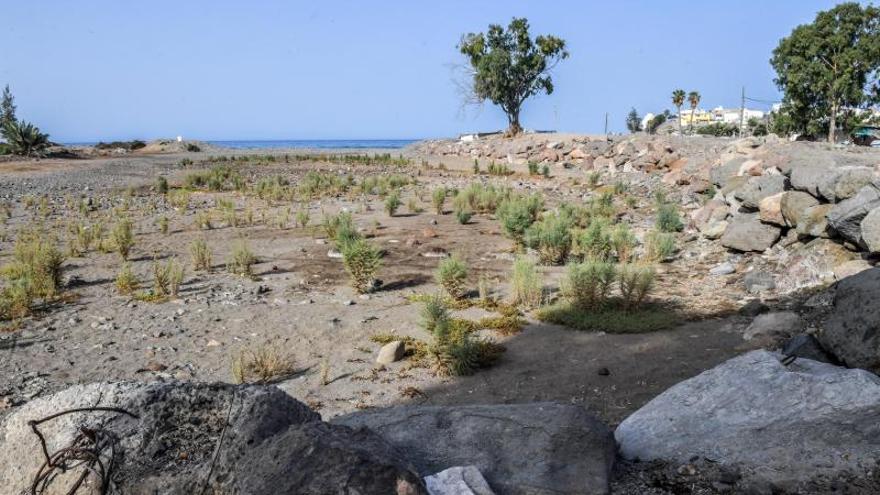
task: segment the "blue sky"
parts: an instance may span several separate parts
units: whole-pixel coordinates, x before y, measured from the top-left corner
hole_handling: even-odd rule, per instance
[[[669,94],[674,87],[701,91],[705,106],[738,106],[741,86],[756,98],[778,98],[768,60],[779,39],[837,2],[816,0],[752,1],[497,1],[321,1],[150,1],[146,2],[48,1],[5,2],[0,40],[0,85],[10,83],[17,100],[20,118],[35,122],[59,142],[182,136],[195,139],[415,138],[448,136],[467,131],[504,128],[505,116],[490,104],[462,115],[460,99],[451,80],[451,65],[463,62],[455,47],[462,33],[484,30],[489,23],[507,23],[513,15],[528,17],[534,34],[553,33],[567,40],[571,56],[555,70],[556,92],[527,102],[522,116],[524,127],[579,132],[602,132],[605,111],[610,113],[611,130],[623,130],[625,115],[634,105],[641,113],[669,108]]]

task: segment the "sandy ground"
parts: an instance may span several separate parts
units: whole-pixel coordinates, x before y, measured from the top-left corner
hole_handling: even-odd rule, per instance
[[[66,297],[0,333],[0,407],[8,407],[75,383],[109,380],[173,380],[232,381],[232,359],[243,349],[269,345],[292,358],[295,371],[277,381],[278,386],[319,410],[326,418],[364,408],[412,402],[437,404],[504,403],[549,400],[577,403],[600,415],[612,426],[666,388],[748,349],[740,333],[749,320],[735,313],[745,299],[742,289],[707,275],[708,268],[727,256],[724,251],[686,243],[679,259],[663,266],[656,297],[692,309],[691,320],[671,330],[639,334],[610,334],[587,332],[531,321],[520,334],[504,337],[485,331],[508,349],[496,366],[467,377],[436,377],[430,369],[414,367],[406,360],[386,366],[374,364],[379,345],[369,340],[372,334],[392,332],[427,340],[418,323],[421,304],[409,302],[406,296],[436,292],[432,273],[439,260],[422,255],[438,247],[457,254],[469,263],[473,288],[480,274],[492,279],[496,296],[505,298],[512,256],[511,241],[502,235],[497,219],[477,214],[469,225],[459,225],[452,214],[437,215],[430,211],[430,190],[440,184],[459,188],[474,180],[470,160],[427,159],[434,167],[442,162],[446,170],[411,166],[392,171],[413,175],[421,185],[404,187],[404,204],[420,188],[426,191],[421,213],[409,213],[405,205],[395,218],[384,213],[380,199],[323,198],[307,204],[314,225],[323,214],[346,208],[356,212],[356,221],[386,253],[380,273],[383,289],[361,298],[350,287],[340,259],[328,257],[330,246],[319,229],[269,226],[227,227],[220,221],[212,231],[194,227],[195,210],[212,206],[218,197],[235,200],[241,214],[247,206],[271,219],[285,206],[231,193],[194,193],[188,212],[174,211],[149,189],[158,174],[165,175],[174,186],[194,167],[181,167],[181,158],[204,159],[218,152],[0,164],[0,196],[13,206],[13,216],[2,229],[9,234],[0,244],[0,263],[8,259],[16,229],[32,220],[34,213],[25,210],[25,196],[48,196],[53,207],[48,222],[61,226],[73,214],[64,207],[65,197],[83,195],[99,199],[99,214],[121,204],[122,189],[136,188],[127,210],[136,223],[136,244],[131,257],[134,270],[148,283],[153,260],[172,257],[189,264],[188,244],[196,238],[206,238],[213,251],[215,269],[209,274],[188,269],[180,298],[161,303],[142,302],[117,293],[113,282],[121,263],[118,254],[93,251],[65,262]],[[522,171],[511,177],[478,179],[545,193],[548,203],[578,200],[590,190],[570,181],[584,172],[559,168],[550,179],[530,177]],[[242,173],[251,179],[279,173],[295,181],[309,170],[348,172],[358,177],[392,172],[377,166],[309,162],[241,166]],[[222,267],[234,242],[245,238],[259,259],[254,280],[227,274]],[[652,213],[642,205],[629,215],[635,224],[647,222]],[[562,267],[543,267],[548,285],[562,276]],[[170,232],[164,236],[155,224],[160,213],[170,217]],[[463,315],[478,318],[483,310],[470,309]]]

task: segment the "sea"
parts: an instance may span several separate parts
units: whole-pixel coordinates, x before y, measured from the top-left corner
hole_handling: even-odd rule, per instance
[[[347,140],[240,140],[206,141],[208,143],[227,148],[238,149],[263,149],[286,148],[321,149],[401,149],[419,140],[413,139],[351,139]]]
[[[319,139],[315,140],[203,140],[203,142],[226,148],[247,150],[270,149],[325,149],[342,150],[349,149],[353,150],[374,149],[400,149],[420,140],[418,139]],[[74,146],[89,146],[97,144],[97,142],[71,142],[63,144]]]

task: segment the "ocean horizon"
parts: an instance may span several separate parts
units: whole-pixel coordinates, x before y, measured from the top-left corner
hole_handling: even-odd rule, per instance
[[[421,139],[292,139],[290,140],[198,140],[205,143],[221,147],[233,149],[294,149],[298,148],[305,149],[401,149]],[[72,142],[63,144],[73,146],[91,146],[103,141],[92,141],[90,142]]]

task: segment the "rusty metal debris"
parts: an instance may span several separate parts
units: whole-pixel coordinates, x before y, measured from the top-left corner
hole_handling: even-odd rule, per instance
[[[40,495],[62,474],[71,471],[78,471],[77,477],[65,495],[74,495],[91,475],[99,479],[101,495],[107,494],[110,483],[110,479],[116,459],[116,438],[112,433],[101,427],[78,426],[79,432],[70,444],[55,451],[50,454],[44,436],[39,430],[39,425],[65,415],[77,413],[100,412],[109,412],[127,415],[137,420],[138,416],[121,408],[107,407],[86,407],[62,411],[38,420],[32,420],[27,423],[39,439],[45,460],[35,475],[31,489],[31,495]]]

